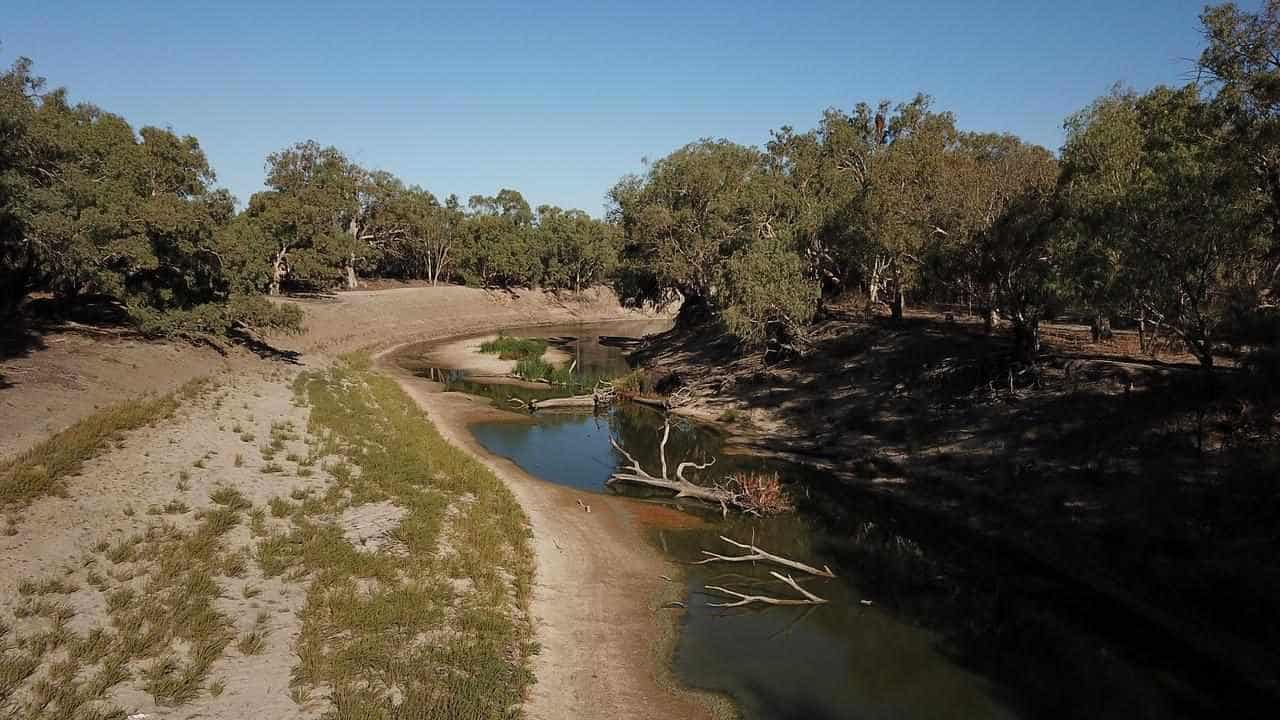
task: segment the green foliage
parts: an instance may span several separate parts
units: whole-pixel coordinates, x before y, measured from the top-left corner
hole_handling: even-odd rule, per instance
[[[5,245],[2,261],[6,279],[23,293],[40,285],[68,299],[88,294],[106,294],[132,305],[144,305],[166,311],[219,300],[227,290],[213,239],[216,230],[230,218],[234,207],[229,193],[213,188],[214,173],[195,138],[148,126],[137,132],[123,119],[86,103],[71,104],[64,89],[42,92],[43,81],[31,75],[30,62],[22,58],[0,80],[0,106],[4,107],[7,157],[0,187]],[[10,298],[5,310],[15,309]]]
[[[811,319],[821,292],[818,282],[806,276],[804,263],[801,257],[784,244],[776,240],[761,240],[731,258],[727,264],[723,302],[723,316],[729,331],[749,342],[760,343],[770,340],[783,341],[801,331]]]
[[[504,335],[500,335],[495,339],[482,343],[480,349],[482,353],[493,354],[498,354],[500,359],[507,360],[518,360],[528,358],[540,358],[547,349],[547,341],[540,338],[519,338]]]
[[[674,292],[693,302],[715,303],[728,259],[768,230],[773,198],[768,190],[760,152],[728,141],[704,140],[684,147],[655,162],[644,177],[626,177],[612,188],[613,214],[624,230],[622,253],[625,282],[618,286],[619,294],[634,303],[666,301]]]
[[[241,326],[255,330],[273,330],[289,332],[300,332],[302,328],[302,311],[295,305],[271,302],[260,296],[237,295],[224,302],[204,304],[184,309],[159,310],[143,305],[128,307],[129,313],[143,334],[158,337],[180,337],[225,336]]]
[[[299,390],[312,403],[311,427],[333,435],[360,473],[335,473],[336,491],[306,502],[315,506],[311,518],[295,512],[294,532],[262,539],[257,547],[264,574],[307,573],[311,579],[301,616],[302,629],[292,647],[297,659],[291,686],[298,699],[317,691],[332,692],[338,715],[393,716],[398,704],[422,718],[507,717],[518,707],[532,680],[528,662],[535,647],[527,617],[534,565],[526,518],[508,488],[484,466],[443,439],[393,380],[343,364],[328,373],[304,373]],[[404,511],[393,538],[406,552],[354,548],[336,524],[326,520],[351,503],[390,501]],[[369,677],[395,675],[399,692]],[[433,638],[429,643],[405,641],[422,637]]]
[[[616,266],[621,237],[618,228],[611,224],[595,220],[580,210],[563,210],[557,207],[544,205],[538,208],[538,219],[535,237],[542,267],[541,282],[546,287],[578,291],[604,281]]]

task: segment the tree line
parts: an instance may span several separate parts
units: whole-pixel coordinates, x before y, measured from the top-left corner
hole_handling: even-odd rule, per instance
[[[151,126],[135,131],[124,119],[45,87],[21,58],[0,79],[0,316],[11,318],[27,295],[38,290],[71,300],[90,293],[114,298],[144,331],[159,334],[224,331],[233,324],[288,326],[298,318],[261,298],[287,288],[355,287],[361,275],[503,287],[581,288],[608,281],[631,304],[682,298],[684,318],[708,317],[749,343],[791,348],[804,341],[805,329],[833,297],[856,289],[900,318],[907,303],[959,303],[1009,326],[1022,359],[1035,358],[1041,321],[1069,312],[1085,315],[1099,338],[1117,321],[1138,326],[1143,344],[1176,338],[1206,366],[1226,347],[1274,348],[1280,333],[1275,307],[1280,246],[1280,0],[1268,0],[1256,14],[1228,4],[1207,7],[1200,19],[1206,41],[1195,82],[1138,93],[1118,87],[1065,120],[1066,142],[1057,154],[1008,134],[964,131],[927,96],[826,111],[814,129],[779,128],[762,149],[717,139],[691,142],[614,185],[605,220],[547,205],[533,209],[515,189],[461,201],[359,166],[337,149],[307,140],[268,156],[265,187],[238,212],[195,139]]]
[[[1139,326],[1145,343],[1160,335],[1179,339],[1207,367],[1224,346],[1274,346],[1280,326],[1275,309],[1280,246],[1280,0],[1268,0],[1260,13],[1247,13],[1230,3],[1206,8],[1200,19],[1207,44],[1197,64],[1198,80],[1182,87],[1158,87],[1142,95],[1119,87],[1065,120],[1066,141],[1058,155],[1008,134],[963,131],[924,94],[901,103],[858,104],[851,112],[827,110],[814,130],[776,129],[763,150],[724,141],[696,141],[651,164],[643,175],[624,177],[612,190],[612,217],[625,231],[618,287],[634,303],[682,295],[687,309],[708,312],[745,340],[786,346],[797,341],[827,298],[858,288],[900,317],[907,302],[962,303],[1009,324],[1021,358],[1031,360],[1039,348],[1040,321],[1072,310],[1086,315],[1098,337],[1109,333],[1112,319]]]
[[[387,172],[363,169],[337,149],[307,140],[267,156],[265,190],[253,195],[239,213],[231,193],[216,186],[216,176],[196,138],[149,126],[136,131],[124,119],[87,103],[70,103],[65,89],[49,90],[23,57],[0,77],[0,319],[11,324],[27,296],[41,291],[69,304],[89,296],[110,298],[144,332],[155,335],[220,336],[237,326],[295,328],[300,318],[296,309],[267,302],[262,296],[279,294],[283,288],[322,289],[357,286],[359,274],[505,288],[517,286],[578,290],[606,281],[616,264],[621,238],[616,227],[581,212],[546,205],[533,209],[517,190],[503,189],[493,196],[472,196],[465,205],[453,194],[444,200]]]

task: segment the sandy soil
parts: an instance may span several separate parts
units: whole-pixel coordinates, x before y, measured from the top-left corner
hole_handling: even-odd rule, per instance
[[[403,388],[426,410],[444,437],[481,460],[509,485],[531,520],[537,568],[531,611],[536,620],[537,638],[544,650],[535,658],[536,684],[526,709],[532,718],[550,720],[565,718],[702,718],[714,715],[709,700],[673,687],[664,669],[678,610],[662,609],[660,599],[669,588],[665,577],[678,577],[679,569],[647,545],[637,521],[648,506],[625,498],[593,495],[536,479],[508,460],[490,454],[474,440],[466,425],[486,419],[509,419],[511,414],[492,408],[484,401],[458,393],[440,392],[437,385],[402,372],[394,373]],[[590,505],[591,511],[585,513],[578,501]]]
[[[343,292],[335,297],[316,300],[289,300],[301,306],[306,315],[307,332],[301,337],[278,337],[273,340],[282,347],[307,353],[339,353],[403,343],[466,335],[512,327],[642,317],[646,315],[621,309],[613,292],[597,288],[578,295],[549,293],[537,291],[492,291],[453,286],[396,288],[388,290]]]
[[[102,597],[87,586],[92,548],[101,540],[115,541],[141,531],[154,519],[146,510],[178,499],[191,507],[187,513],[162,516],[179,527],[194,526],[196,511],[210,506],[209,492],[220,484],[237,488],[258,507],[274,496],[323,485],[329,480],[317,466],[309,478],[296,472],[263,474],[261,452],[274,422],[291,422],[303,437],[307,410],[292,405],[289,383],[302,367],[326,365],[336,354],[519,326],[644,317],[621,309],[607,290],[572,299],[541,293],[494,293],[457,287],[411,288],[343,293],[331,299],[296,301],[306,312],[306,334],[273,339],[281,348],[300,352],[296,366],[239,353],[229,357],[184,345],[65,335],[44,338],[45,346],[4,364],[0,398],[5,416],[0,455],[9,455],[106,404],[147,392],[168,390],[193,377],[213,374],[216,388],[188,404],[161,427],[136,430],[92,461],[72,480],[67,498],[43,497],[19,513],[14,535],[0,537],[0,614],[12,618],[20,579],[65,573],[80,589],[64,599],[77,610],[71,626],[81,631],[107,622]],[[484,407],[461,395],[429,392],[425,382],[402,377],[400,382],[424,406],[447,438],[477,455],[507,481],[530,516],[537,549],[537,585],[532,606],[542,651],[535,661],[536,682],[527,709],[533,718],[706,717],[709,709],[690,694],[671,689],[660,666],[669,651],[673,618],[657,598],[672,589],[659,576],[676,572],[643,541],[630,502],[594,497],[589,515],[577,507],[579,493],[532,479],[510,463],[485,455],[464,429],[466,420]],[[287,688],[306,585],[264,579],[252,562],[250,572],[225,593],[219,606],[247,630],[260,608],[273,611],[265,653],[243,658],[233,649],[216,664],[210,679],[226,681],[226,692],[175,708],[158,708],[135,682],[118,685],[112,698],[130,713],[169,718],[310,717],[323,710],[323,703],[294,704]],[[363,537],[385,519],[351,517],[351,537]],[[235,545],[248,546],[253,540],[243,524],[228,536]],[[261,587],[263,593],[246,599],[242,584]],[[236,425],[257,439],[244,440]]]
[[[46,335],[29,354],[0,361],[0,458],[22,451],[50,434],[58,432],[98,408],[151,392],[165,393],[194,378],[240,367],[252,362],[248,353],[237,353],[225,358],[210,348],[198,348],[186,344],[149,342],[118,333],[83,330]]]
[[[259,448],[269,436],[272,423],[292,422],[296,428],[306,427],[306,409],[292,406],[288,375],[270,367],[226,377],[200,399],[186,403],[166,425],[130,432],[114,449],[88,462],[66,498],[46,497],[22,511],[15,535],[0,537],[0,614],[10,617],[20,598],[16,587],[21,579],[61,575],[80,589],[61,599],[77,611],[69,626],[79,634],[109,623],[103,598],[87,581],[91,571],[111,578],[118,567],[95,555],[90,549],[100,541],[116,543],[163,519],[184,530],[196,526],[196,512],[213,506],[208,494],[219,486],[235,487],[259,508],[274,496],[286,497],[295,490],[321,489],[329,479],[318,465],[306,479],[291,472],[264,474]],[[317,708],[297,705],[288,697],[289,672],[295,661],[291,647],[301,625],[296,613],[305,602],[305,585],[262,576],[252,562],[243,578],[229,578],[217,608],[236,620],[238,633],[247,632],[262,608],[273,613],[263,653],[241,657],[233,650],[215,665],[210,680],[225,680],[226,692],[175,708],[158,708],[136,680],[113,688],[110,699],[129,713],[168,718],[313,717]],[[253,547],[249,530],[243,523],[228,534],[229,549]],[[191,509],[186,513],[155,515],[147,511],[179,499]],[[307,454],[301,439],[290,442],[281,453]],[[247,599],[243,590],[248,584],[259,588],[261,594]],[[245,442],[232,426],[254,434],[254,441]],[[284,527],[285,522],[267,517],[268,527]]]
[[[501,359],[498,355],[482,353],[480,349],[484,343],[496,338],[497,333],[474,337],[470,337],[442,343],[432,348],[429,356],[442,367],[453,368],[466,368],[471,375],[481,377],[506,377],[513,374],[517,361]],[[548,347],[542,356],[543,361],[553,365],[560,366],[567,364],[572,360],[572,356],[561,348]]]

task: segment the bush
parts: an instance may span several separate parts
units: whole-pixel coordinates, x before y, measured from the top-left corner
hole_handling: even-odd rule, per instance
[[[302,328],[302,312],[297,306],[273,303],[260,296],[235,296],[224,302],[212,302],[181,309],[159,309],[141,305],[129,306],[128,313],[141,333],[150,337],[171,337],[202,338],[227,336],[240,326],[255,330],[280,330],[290,332],[300,332]]]
[[[498,354],[500,359],[507,360],[520,360],[534,358],[540,358],[544,353],[548,345],[545,340],[536,338],[520,338],[501,335],[495,339],[483,343],[480,348],[482,353],[493,354]]]

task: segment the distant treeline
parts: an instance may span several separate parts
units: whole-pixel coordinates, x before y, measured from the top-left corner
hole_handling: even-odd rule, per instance
[[[24,57],[0,78],[0,317],[11,320],[28,294],[43,290],[69,302],[89,295],[112,297],[144,332],[159,335],[224,334],[238,323],[253,327],[292,327],[299,321],[295,310],[264,301],[287,285],[300,290],[356,286],[359,274],[501,287],[526,286],[576,290],[606,281],[616,262],[621,239],[617,227],[578,211],[543,205],[533,210],[517,190],[502,189],[494,197],[471,196],[465,208],[454,194],[441,201],[433,194],[384,172],[363,169],[335,149],[308,140],[272,154],[266,159],[266,190],[253,195],[243,211],[236,213],[234,197],[214,185],[215,175],[196,138],[149,126],[136,132],[124,119],[89,104],[70,104],[65,89],[47,91]]]
[[[1040,320],[1071,310],[1087,316],[1100,336],[1118,319],[1140,326],[1143,338],[1177,338],[1208,367],[1223,346],[1273,348],[1279,332],[1275,304],[1280,276],[1280,0],[1268,0],[1256,15],[1227,4],[1207,8],[1200,19],[1207,40],[1196,83],[1139,94],[1119,88],[1066,119],[1066,145],[1056,154],[1007,134],[959,131],[952,113],[935,110],[928,96],[826,112],[814,130],[777,129],[763,150],[722,140],[694,142],[649,165],[644,175],[624,177],[612,190],[606,220],[545,205],[534,211],[517,191],[442,200],[385,172],[362,169],[334,148],[307,141],[268,156],[266,186],[238,214],[230,194],[219,188],[197,140],[152,127],[136,132],[122,119],[86,104],[70,105],[63,90],[47,92],[24,58],[0,78],[0,313],[9,317],[32,290],[47,290],[67,299],[88,293],[114,296],[149,333],[217,332],[233,322],[266,325],[294,322],[260,298],[286,287],[355,287],[361,274],[491,286],[575,289],[610,281],[630,303],[683,299],[687,317],[706,316],[750,343],[794,347],[827,298],[854,289],[900,314],[908,301],[963,303],[1010,324],[1021,355],[1029,360],[1038,349]]]

